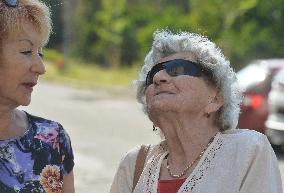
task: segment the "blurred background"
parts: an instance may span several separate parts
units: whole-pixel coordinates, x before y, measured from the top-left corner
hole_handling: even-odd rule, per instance
[[[120,160],[124,153],[131,148],[142,143],[155,143],[159,141],[159,137],[152,132],[152,124],[142,112],[135,100],[135,93],[132,83],[136,76],[146,54],[150,49],[154,30],[167,28],[176,32],[183,30],[200,33],[207,36],[223,50],[235,71],[238,71],[238,78],[244,90],[244,101],[242,105],[242,113],[240,117],[239,127],[253,129],[266,134],[269,138],[277,154],[282,174],[284,174],[284,157],[282,152],[284,141],[283,127],[284,119],[284,75],[280,73],[284,66],[284,28],[284,0],[170,0],[48,0],[43,0],[52,10],[53,32],[49,43],[44,51],[47,72],[42,78],[41,84],[35,91],[31,105],[24,108],[33,114],[59,121],[63,124],[71,137],[75,156],[75,184],[78,193],[104,193],[108,192],[111,181]]]
[[[54,32],[45,51],[46,60],[52,63],[59,69],[50,69],[50,73],[44,76],[48,79],[55,79],[57,70],[66,70],[61,76],[85,80],[89,79],[100,84],[127,84],[135,78],[137,69],[143,61],[145,55],[151,47],[152,35],[155,30],[167,28],[174,31],[185,30],[199,33],[207,36],[219,45],[231,62],[236,71],[252,60],[262,58],[274,58],[283,57],[284,49],[284,24],[283,20],[284,0],[273,0],[269,1],[261,0],[174,0],[103,0],[43,0],[51,7],[53,15]],[[129,78],[125,77],[118,80],[114,71],[113,78],[106,79],[102,74],[100,67],[118,70],[122,68]],[[95,77],[91,73],[98,72]]]

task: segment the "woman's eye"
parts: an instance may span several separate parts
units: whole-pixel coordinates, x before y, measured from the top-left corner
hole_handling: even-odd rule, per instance
[[[21,53],[25,55],[32,55],[33,52],[31,50],[29,51],[22,51]],[[39,52],[38,51],[38,55],[42,58],[44,57],[43,53]]]
[[[24,51],[20,53],[23,53],[21,54],[27,55],[31,55],[32,53],[32,51]]]

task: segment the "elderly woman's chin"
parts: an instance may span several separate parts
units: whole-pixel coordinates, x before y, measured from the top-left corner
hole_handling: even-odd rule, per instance
[[[154,114],[158,113],[159,114],[165,112],[177,112],[181,110],[180,103],[179,104],[177,100],[162,98],[158,98],[160,99],[154,99],[150,101],[147,103],[148,111],[150,114]]]

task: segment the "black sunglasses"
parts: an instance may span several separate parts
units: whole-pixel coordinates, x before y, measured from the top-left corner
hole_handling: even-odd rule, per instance
[[[9,7],[17,7],[19,2],[18,0],[3,0],[4,3]]]
[[[197,77],[201,76],[202,69],[200,65],[194,62],[188,60],[180,59],[176,59],[174,60],[168,61],[156,64],[148,73],[146,79],[146,86],[148,86],[152,84],[153,82],[153,78],[157,72],[158,72],[165,69],[168,75],[172,76],[187,75]]]

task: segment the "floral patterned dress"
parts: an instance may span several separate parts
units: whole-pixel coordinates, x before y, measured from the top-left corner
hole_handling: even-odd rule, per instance
[[[70,140],[68,135],[59,123],[31,115],[27,113],[29,124],[29,128],[23,136],[6,140],[0,140],[0,193],[59,193],[62,191],[63,181],[63,177],[73,170],[74,163],[74,159]]]

